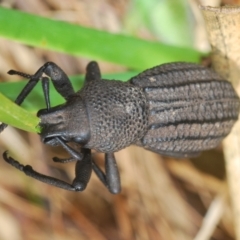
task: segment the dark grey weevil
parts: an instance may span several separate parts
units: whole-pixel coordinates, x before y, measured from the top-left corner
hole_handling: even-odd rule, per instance
[[[42,131],[39,135],[44,143],[54,146],[61,145],[70,154],[70,158],[66,159],[53,158],[54,161],[64,163],[76,160],[76,177],[71,184],[55,178],[41,174],[33,170],[31,166],[21,164],[4,152],[3,156],[4,160],[27,175],[46,183],[72,191],[81,191],[85,189],[93,169],[96,174],[111,193],[119,193],[121,189],[119,173],[113,153],[132,144],[140,146],[160,154],[178,157],[189,157],[196,156],[202,151],[216,147],[220,142],[230,131],[234,123],[238,119],[240,104],[239,98],[230,83],[211,70],[196,64],[180,62],[165,64],[149,69],[132,78],[126,83],[115,80],[110,81],[102,79],[97,62],[90,62],[87,67],[85,83],[82,89],[75,93],[67,76],[55,63],[47,62],[33,75],[26,74],[12,70],[8,74],[17,74],[30,79],[15,101],[16,104],[20,105],[37,83],[41,79],[47,108],[38,112]],[[42,75],[44,74],[50,77],[56,89],[66,100],[65,104],[54,107],[50,107],[49,84],[49,78]],[[105,173],[97,166],[91,156],[91,149],[105,153]],[[77,150],[69,146],[72,141],[78,146]],[[2,124],[0,128],[0,132],[8,125]]]

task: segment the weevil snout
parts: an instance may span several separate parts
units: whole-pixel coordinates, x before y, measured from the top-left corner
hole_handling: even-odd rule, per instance
[[[81,145],[85,144],[89,141],[90,137],[90,130],[86,110],[83,104],[76,97],[72,97],[67,103],[59,106],[54,107],[49,110],[44,109],[39,111],[38,114],[41,120],[39,125],[42,129],[40,136],[42,140],[45,144],[53,145],[54,146],[59,145],[59,141],[55,138],[57,137],[61,138],[65,142],[75,142]]]
[[[64,132],[66,132],[66,125],[64,120],[64,116],[62,113],[61,109],[58,109],[59,107],[56,108],[52,108],[51,110],[46,110],[46,109],[38,111],[38,116],[41,118],[39,126],[41,127],[41,132],[40,134],[42,142],[49,145],[55,146],[59,145],[59,143],[56,139],[56,137],[60,137],[64,140],[67,141],[66,137],[64,136]]]

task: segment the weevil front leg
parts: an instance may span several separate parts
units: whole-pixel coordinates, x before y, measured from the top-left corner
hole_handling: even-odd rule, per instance
[[[106,153],[105,156],[105,173],[102,171],[94,161],[92,161],[93,165],[93,169],[97,176],[108,189],[111,193],[116,194],[120,192],[121,190],[120,176],[115,158],[114,153]]]
[[[86,187],[89,181],[91,175],[92,169],[91,149],[82,149],[83,158],[81,161],[77,161],[76,163],[75,170],[75,178],[72,183],[73,184],[70,184],[64,181],[47,175],[42,174],[36,171],[29,165],[23,165],[8,155],[7,151],[3,153],[3,157],[5,161],[19,170],[25,173],[26,175],[45,183],[67,190],[72,191],[83,191]]]

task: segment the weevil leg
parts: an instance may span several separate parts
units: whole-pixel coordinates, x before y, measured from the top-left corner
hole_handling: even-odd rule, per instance
[[[120,192],[121,190],[120,177],[117,165],[115,158],[114,153],[106,153],[105,156],[105,166],[106,176],[106,180],[108,184],[108,187],[111,193],[116,194]]]
[[[109,190],[111,193],[116,194],[120,192],[121,190],[120,176],[119,173],[116,161],[114,155],[114,153],[106,153],[105,156],[105,170],[106,174],[100,169],[94,161],[92,161],[93,165],[93,169],[96,174],[98,177],[102,182]]]
[[[81,161],[83,157],[83,154],[80,152],[78,152],[69,146],[59,137],[55,137],[56,139],[62,146],[74,159],[79,160]]]
[[[107,187],[106,175],[105,174],[101,169],[95,162],[93,159],[92,162],[93,166],[92,167],[95,173],[102,183]]]
[[[42,80],[42,87],[44,95],[45,102],[47,107],[47,110],[49,110],[51,106],[50,102],[49,89],[49,78],[45,77],[43,77]]]
[[[84,156],[82,160],[81,161],[77,161],[75,169],[75,178],[72,185],[77,189],[81,189],[81,191],[85,189],[90,179],[92,171],[92,163],[91,150],[89,149],[81,149],[82,153]]]
[[[47,62],[41,67],[36,71],[36,73],[32,75],[20,72],[14,70],[10,70],[8,73],[11,75],[19,75],[24,77],[30,79],[29,81],[19,94],[15,101],[16,104],[20,105],[32,90],[38,82],[40,80],[45,79],[42,76],[44,73],[51,78],[54,85],[57,91],[66,99],[70,95],[74,94],[74,91],[71,83],[67,76],[63,71],[62,69],[58,67],[55,63],[51,62]]]
[[[92,169],[91,150],[87,149],[83,149],[82,152],[84,157],[83,157],[82,161],[77,161],[76,163],[75,170],[76,176],[72,183],[73,184],[70,184],[62,180],[46,175],[40,173],[36,171],[29,165],[25,165],[25,166],[21,164],[10,156],[8,156],[7,151],[3,153],[3,157],[5,161],[17,169],[25,173],[26,175],[45,183],[67,190],[72,191],[83,191],[86,187],[91,175]]]
[[[58,66],[54,63],[52,62],[48,62],[44,64],[44,67],[42,71],[42,75],[44,73],[51,78],[53,84],[58,93],[67,100],[70,96],[74,94],[74,90],[70,81],[68,77],[64,71]]]
[[[86,68],[86,72],[85,79],[86,82],[92,81],[101,80],[101,76],[100,69],[97,62],[93,61],[89,62]]]

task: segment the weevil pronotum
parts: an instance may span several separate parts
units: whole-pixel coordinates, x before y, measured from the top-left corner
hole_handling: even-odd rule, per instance
[[[87,67],[84,86],[81,90],[74,92],[72,85],[66,74],[54,62],[47,62],[33,75],[23,73],[12,70],[8,74],[16,74],[30,79],[15,101],[16,104],[20,105],[37,83],[41,79],[47,108],[38,112],[42,131],[40,135],[42,142],[54,146],[61,145],[71,156],[67,159],[52,158],[56,162],[64,163],[76,160],[76,177],[71,184],[55,178],[38,173],[28,165],[24,166],[4,152],[3,156],[4,160],[27,175],[46,183],[72,191],[81,191],[85,189],[93,169],[98,177],[111,193],[119,193],[121,189],[119,174],[114,153],[132,144],[140,146],[160,154],[178,157],[189,157],[198,155],[201,151],[217,147],[220,142],[230,131],[234,123],[238,119],[240,104],[239,98],[230,83],[211,70],[196,64],[180,62],[164,64],[147,70],[132,78],[126,83],[116,80],[111,81],[102,79],[97,62],[90,62]],[[49,82],[50,77],[57,92],[65,98],[66,103],[58,106],[50,107]],[[97,165],[92,158],[91,149],[105,153],[105,174]],[[71,141],[78,145],[77,150],[70,146]],[[0,133],[7,125],[2,123],[0,127]]]

